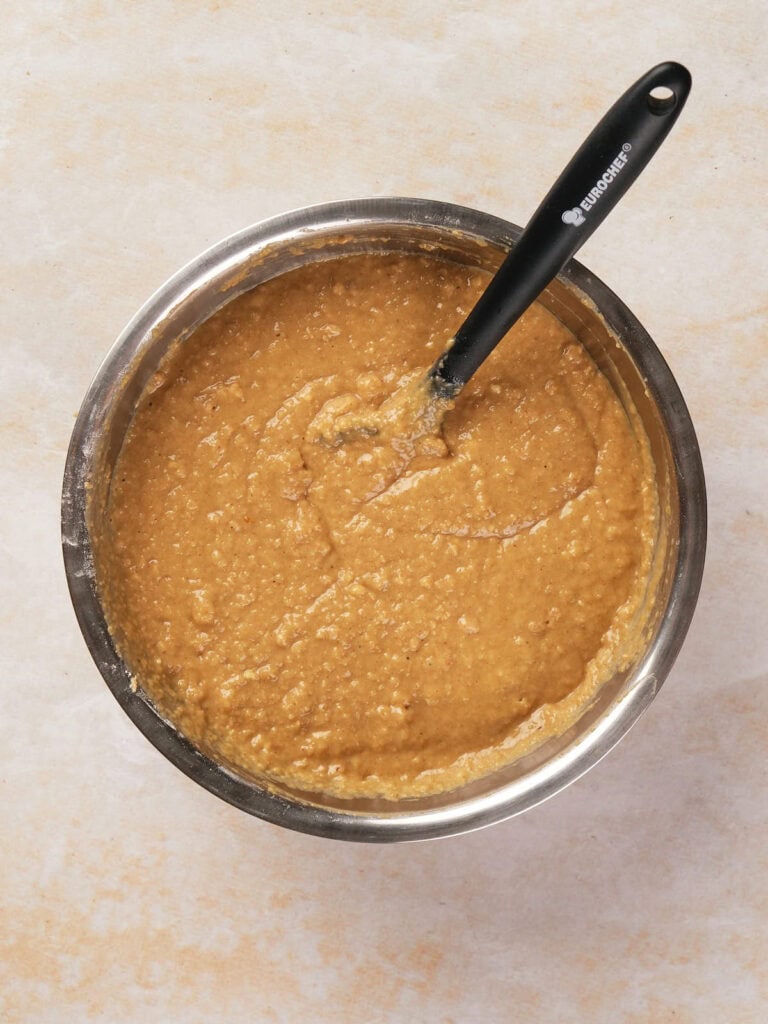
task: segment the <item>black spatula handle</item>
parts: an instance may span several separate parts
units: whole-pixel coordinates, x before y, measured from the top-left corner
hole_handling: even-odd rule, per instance
[[[508,330],[589,237],[639,176],[674,124],[689,93],[692,79],[686,68],[672,61],[655,66],[630,87],[606,114],[578,150],[534,214],[522,235],[457,333],[452,347],[439,359],[431,372],[434,390],[445,395],[456,395]]]

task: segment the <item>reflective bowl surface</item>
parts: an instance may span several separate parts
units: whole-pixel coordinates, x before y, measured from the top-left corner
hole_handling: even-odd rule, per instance
[[[420,252],[492,270],[521,233],[518,227],[478,211],[441,202],[400,198],[379,198],[339,202],[297,210],[243,230],[200,255],[162,286],[127,326],[110,351],[87,392],[74,429],[66,462],[62,500],[62,533],[65,567],[73,603],[86,643],[109,688],[134,723],[171,762],[209,791],[257,817],[306,833],[346,840],[388,842],[425,839],[470,831],[518,814],[552,795],[586,772],[624,735],[655,696],[671,668],[692,618],[702,575],[706,537],[706,499],[702,465],[695,433],[679,388],[653,341],[625,305],[583,266],[572,260],[539,300],[575,333],[613,386],[620,399],[638,413],[650,440],[659,490],[660,518],[646,646],[631,666],[608,681],[572,727],[506,767],[455,790],[434,796],[392,802],[380,799],[350,800],[299,791],[246,775],[205,755],[191,744],[156,709],[147,695],[132,688],[130,673],[114,648],[100,600],[93,555],[91,526],[103,512],[115,463],[139,396],[171,344],[187,336],[231,299],[264,281],[309,262],[356,253]]]

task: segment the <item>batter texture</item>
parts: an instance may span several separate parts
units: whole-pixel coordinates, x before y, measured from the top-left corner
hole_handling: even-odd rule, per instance
[[[425,375],[488,282],[484,272],[417,255],[349,256],[300,268],[235,299],[178,347],[143,396],[120,455],[96,552],[103,597],[118,648],[141,686],[185,735],[207,752],[244,772],[339,796],[406,797],[446,790],[511,760],[534,742],[565,729],[595,691],[635,650],[656,530],[656,492],[647,441],[577,339],[540,305],[535,303],[431,430],[337,432],[338,423],[358,425],[394,393]]]

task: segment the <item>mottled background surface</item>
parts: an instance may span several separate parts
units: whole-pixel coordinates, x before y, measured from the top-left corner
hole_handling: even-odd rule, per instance
[[[3,5],[2,89],[2,345],[0,349],[1,686],[0,1019],[4,1022],[340,1022],[764,1022],[768,1003],[768,854],[766,758],[768,734],[767,299],[766,216],[768,10],[764,3],[453,2],[377,3],[16,2]],[[563,163],[616,94],[650,65],[671,57],[691,67],[695,89],[679,125],[650,168],[579,257],[625,299],[662,347],[686,395],[702,444],[710,496],[710,550],[700,605],[681,658],[653,707],[615,752],[577,785],[523,817],[471,836],[411,847],[359,847],[293,835],[247,817],[197,787],[156,753],[120,711],[89,658],[70,607],[59,553],[58,504],[65,449],[80,400],[112,338],[157,285],[200,250],[248,223],[304,204],[367,194],[421,195],[456,200],[523,223]]]

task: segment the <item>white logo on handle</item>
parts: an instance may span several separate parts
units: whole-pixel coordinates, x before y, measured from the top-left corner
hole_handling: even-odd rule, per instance
[[[579,207],[573,207],[575,208],[563,212],[561,220],[562,219],[563,223],[578,226],[584,223],[585,219],[584,215]]]
[[[561,218],[563,223],[575,226],[579,226],[585,222],[585,217],[595,205],[627,164],[632,146],[628,143],[624,143],[616,157],[608,166],[595,185],[577,206],[562,213]]]

